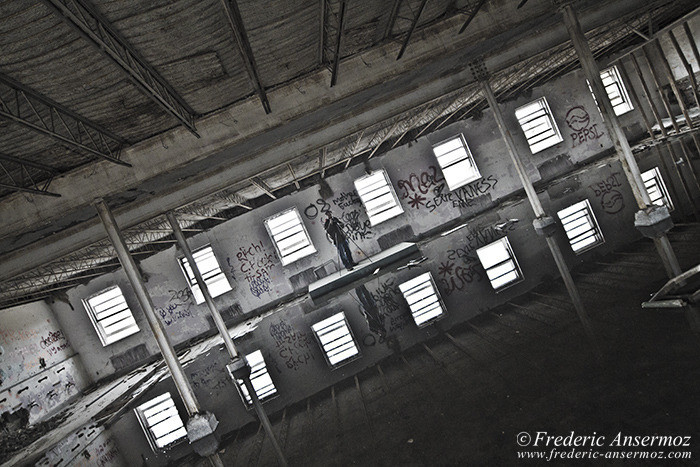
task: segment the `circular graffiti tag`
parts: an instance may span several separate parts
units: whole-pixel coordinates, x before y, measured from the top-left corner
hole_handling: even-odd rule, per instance
[[[569,127],[573,130],[577,132],[587,128],[590,122],[590,116],[582,106],[575,106],[568,111],[566,115],[566,122]]]
[[[601,205],[606,213],[610,214],[614,214],[620,212],[624,207],[624,199],[622,194],[617,190],[612,190],[603,194],[601,198]]]

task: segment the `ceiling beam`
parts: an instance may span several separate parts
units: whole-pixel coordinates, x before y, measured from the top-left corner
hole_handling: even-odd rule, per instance
[[[479,0],[473,7],[465,9],[464,11],[467,15],[467,18],[457,34],[462,34],[467,28],[485,2],[487,0]]]
[[[414,16],[409,29],[406,36],[403,41],[401,48],[397,56],[396,60],[400,60],[403,55],[419,20],[421,14],[428,0],[422,0],[417,12]]]
[[[73,30],[86,39],[101,53],[119,67],[140,90],[151,98],[162,108],[173,116],[192,133],[199,138],[195,125],[195,113],[158,72],[144,59],[135,50],[96,10],[87,0],[44,0],[51,10],[62,18]]]
[[[251,178],[250,179],[251,183],[258,188],[264,192],[275,201],[277,198],[272,192],[272,190],[260,177],[256,176]]]
[[[231,28],[243,60],[250,79],[261,102],[266,114],[271,114],[271,108],[266,93],[259,76],[258,70],[252,49],[245,29],[240,11],[236,0],[220,0]]]
[[[49,192],[48,188],[57,171],[51,167],[18,158],[0,153],[0,178],[4,172],[6,178],[5,182],[0,179],[0,187],[12,190],[47,196],[60,197],[60,194]],[[12,173],[13,168],[15,171],[19,168],[19,181]],[[43,179],[38,180],[39,176]]]
[[[339,11],[337,15],[337,25],[335,47],[334,45],[332,62],[331,79],[330,86],[332,87],[336,84],[339,66],[341,43],[343,34],[347,4],[345,0],[341,0]]]
[[[0,116],[13,121],[52,138],[74,149],[78,149],[117,164],[130,167],[130,164],[120,160],[120,150],[126,141],[102,128],[97,124],[71,111],[50,99],[0,73]],[[4,101],[2,96],[12,96]]]

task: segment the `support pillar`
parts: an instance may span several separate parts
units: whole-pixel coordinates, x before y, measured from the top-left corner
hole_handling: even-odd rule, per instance
[[[622,166],[640,210],[635,217],[635,225],[645,237],[652,238],[669,277],[674,277],[682,273],[679,263],[665,233],[673,226],[668,210],[664,207],[653,206],[644,185],[639,168],[626,136],[618,120],[600,77],[600,71],[594,58],[572,5],[567,0],[561,7],[564,23],[570,36],[585,75],[590,84],[598,104],[610,137],[619,156]],[[562,2],[555,0],[555,5]]]
[[[194,445],[198,454],[208,458],[214,466],[224,466],[218,454],[218,440],[215,439],[214,432],[218,422],[213,414],[201,411],[200,405],[188,380],[162,323],[158,318],[148,291],[112,214],[109,208],[104,200],[100,199],[95,202],[95,207],[126,275],[135,293],[141,307],[145,315],[177,389],[189,415],[186,428],[190,443]],[[206,448],[201,451],[197,450],[198,445]]]
[[[231,359],[231,363],[227,367],[233,379],[242,379],[252,400],[255,411],[269,438],[277,456],[279,465],[283,466],[287,465],[285,457],[272,429],[270,422],[254,389],[250,379],[251,369],[247,361],[238,352],[220,313],[216,307],[203,277],[195,261],[191,250],[173,212],[169,211],[166,216],[170,224],[179,247],[184,254],[192,271],[212,317]]]
[[[483,92],[493,113],[500,132],[535,215],[534,226],[537,233],[544,236],[556,265],[565,285],[580,321],[598,359],[602,360],[603,355],[598,343],[597,336],[577,289],[559,246],[553,237],[555,223],[554,219],[546,214],[532,183],[529,179],[522,161],[518,155],[512,135],[505,122],[495,96],[488,81],[488,75],[482,60],[471,64],[473,74],[481,83]]]

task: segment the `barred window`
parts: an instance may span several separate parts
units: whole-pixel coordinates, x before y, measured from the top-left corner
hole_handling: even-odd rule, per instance
[[[499,291],[522,280],[523,276],[507,237],[504,237],[498,240],[476,250],[477,255],[486,272],[492,286],[494,290]]]
[[[533,154],[564,141],[554,120],[546,99],[542,97],[530,103],[515,110],[516,117],[524,133],[531,151]]]
[[[210,245],[197,250],[193,251],[192,255],[197,266],[203,278],[209,292],[212,297],[216,297],[232,289],[228,280],[221,269]],[[186,277],[196,303],[200,304],[204,302],[204,297],[196,280],[193,272],[186,258],[182,257],[180,260],[181,267]]]
[[[84,306],[98,335],[103,346],[106,346],[122,339],[139,331],[139,329],[131,311],[128,306],[120,288],[116,286],[103,291],[83,301]]]
[[[385,170],[377,170],[365,176],[355,180],[354,185],[367,212],[370,223],[373,226],[404,213]]]
[[[480,178],[481,175],[465,140],[462,134],[433,146],[433,151],[442,170],[446,182],[450,191],[454,190],[471,182]]]
[[[253,387],[258,398],[261,402],[267,400],[277,394],[277,390],[269,374],[261,351],[258,350],[245,356],[248,363],[251,368],[251,372],[250,379]],[[252,400],[243,380],[236,380],[240,392],[248,406],[252,405]]]
[[[355,359],[359,356],[359,350],[354,340],[344,313],[340,312],[313,325],[312,328],[323,350],[329,365],[334,368]]]
[[[141,405],[134,409],[138,419],[154,452],[172,445],[186,437],[187,433],[182,420],[172,399],[170,393],[165,393]]]
[[[673,205],[672,201],[658,167],[655,167],[641,174],[647,191],[651,199],[652,204],[661,206],[666,205],[669,211],[673,211]]]
[[[573,251],[578,254],[582,253],[604,242],[604,238],[593,213],[590,204],[588,200],[584,200],[556,213],[561,221]]]
[[[444,315],[445,309],[437,290],[434,281],[429,271],[399,285],[399,288],[407,302],[414,320],[419,327],[422,327],[430,324]]]
[[[312,254],[316,252],[297,209],[293,208],[265,220],[265,226],[271,238],[283,265],[287,265],[297,260]]]

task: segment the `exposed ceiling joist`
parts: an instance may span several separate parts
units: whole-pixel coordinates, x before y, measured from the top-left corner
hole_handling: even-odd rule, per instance
[[[60,194],[49,192],[48,188],[50,184],[57,172],[51,167],[0,153],[0,187],[11,189],[11,190],[47,196],[59,197]],[[32,175],[39,175],[40,177]]]
[[[252,177],[250,180],[253,185],[257,187],[268,195],[268,196],[274,200],[278,198],[272,193],[272,190],[260,177],[256,176],[257,177]]]
[[[403,55],[414,31],[418,23],[420,17],[425,7],[427,0],[422,0],[422,1],[417,11],[414,15],[412,20],[411,25],[404,39],[400,50],[397,56],[396,60],[400,60]]]
[[[75,31],[90,42],[94,47],[118,66],[140,90],[150,97],[161,107],[168,112],[197,137],[194,112],[166,81],[146,60],[142,58],[124,38],[98,13],[94,7],[85,0],[43,0],[47,5],[56,13]]]
[[[470,8],[465,9],[464,12],[468,15],[464,23],[457,34],[462,34],[467,28],[474,18],[480,9],[487,0],[479,0],[476,4]],[[523,5],[521,4],[518,8]]]
[[[60,105],[52,100],[0,73],[0,117],[6,118],[52,138],[70,147],[127,167],[132,166],[120,159],[120,150],[125,141],[121,138],[109,132],[98,125]],[[12,96],[5,101],[2,96]]]
[[[271,108],[263,85],[260,79],[258,69],[250,43],[246,32],[238,5],[236,0],[221,0],[226,16],[235,38],[245,66],[251,81],[260,100],[266,114],[271,113]]]

